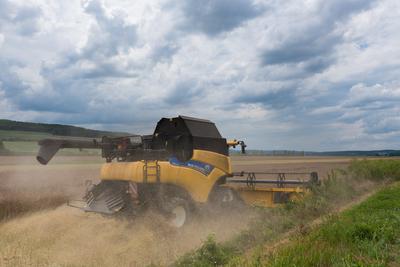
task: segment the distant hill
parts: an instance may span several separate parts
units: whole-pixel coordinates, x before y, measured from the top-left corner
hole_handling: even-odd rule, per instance
[[[107,135],[108,136],[116,136],[131,135],[128,133],[107,131],[103,131],[88,129],[82,127],[70,126],[71,125],[54,124],[36,123],[15,121],[9,120],[0,119],[0,130],[8,131],[31,132],[41,133],[60,136],[82,137],[97,138]]]
[[[356,150],[352,150],[350,151],[340,151],[320,152],[305,152],[307,156],[308,155],[313,155],[320,156],[318,155],[325,156],[400,156],[400,150],[372,150],[366,151]]]

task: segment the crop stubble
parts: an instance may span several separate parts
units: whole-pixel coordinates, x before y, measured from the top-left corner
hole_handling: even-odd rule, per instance
[[[0,157],[0,203],[9,200],[26,203],[47,199],[40,205],[15,218],[10,218],[0,223],[0,266],[48,265],[53,264],[79,266],[83,265],[112,266],[141,266],[153,263],[168,264],[186,252],[197,247],[210,233],[214,233],[218,241],[227,240],[243,229],[255,214],[251,210],[226,212],[210,217],[205,214],[198,215],[184,230],[175,231],[164,224],[158,214],[150,212],[132,221],[104,217],[100,215],[84,213],[64,205],[54,208],[67,199],[75,199],[83,194],[86,179],[96,180],[100,165],[98,159],[90,157],[59,157],[48,166],[40,166],[31,157]],[[249,156],[247,157],[232,157],[234,171],[247,170],[276,172],[277,171],[318,171],[322,176],[333,168],[346,167],[350,158],[267,157]]]

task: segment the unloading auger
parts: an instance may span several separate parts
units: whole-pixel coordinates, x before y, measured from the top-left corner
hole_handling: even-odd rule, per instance
[[[101,149],[106,162],[102,165],[100,173],[100,183],[89,186],[83,199],[84,204],[79,207],[86,211],[107,214],[120,214],[134,215],[149,207],[154,207],[161,211],[172,226],[179,227],[183,226],[192,212],[204,204],[214,205],[224,207],[231,207],[237,202],[243,202],[247,204],[271,207],[300,197],[309,191],[310,187],[318,183],[318,176],[315,172],[307,173],[233,172],[229,155],[229,148],[239,146],[244,154],[246,146],[243,141],[233,140],[228,141],[222,137],[214,123],[206,120],[182,116],[172,118],[163,118],[158,122],[153,134],[140,136],[136,135],[120,137],[104,137],[100,139],[55,138],[39,140],[40,148],[36,159],[42,164],[47,164],[60,148],[78,148]]]

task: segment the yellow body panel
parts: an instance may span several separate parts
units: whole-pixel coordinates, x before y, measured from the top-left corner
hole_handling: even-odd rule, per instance
[[[207,201],[209,195],[215,183],[219,178],[228,174],[231,169],[229,157],[212,152],[199,150],[194,150],[192,160],[199,161],[214,166],[213,170],[207,175],[206,175],[199,171],[189,167],[174,165],[167,161],[159,161],[157,162],[160,167],[160,182],[166,184],[171,184],[179,186],[187,191],[191,196],[194,201],[203,203]],[[135,162],[115,162],[102,164],[100,179],[105,180],[122,180],[131,181],[137,183],[144,183],[144,176],[143,169],[146,161],[137,161]],[[156,161],[148,161],[148,172],[147,183],[156,183],[156,169],[151,167],[156,165]]]
[[[288,194],[288,200],[296,200],[300,198],[304,194],[308,191],[301,187],[291,187],[287,188],[275,187],[263,187],[259,186],[254,188],[235,184],[228,184],[224,186],[232,189],[237,192],[246,204],[258,206],[270,207],[274,207],[279,203],[275,202],[274,198],[274,194],[278,193],[284,193]]]
[[[169,161],[147,161],[147,180],[144,182],[144,171],[145,161],[127,162],[115,162],[102,164],[100,180],[120,180],[131,181],[137,183],[157,183],[156,169],[157,163],[159,167],[159,175],[160,183],[177,185],[187,191],[194,201],[201,203],[207,202],[210,193],[214,185],[220,178],[231,174],[231,166],[230,157],[209,151],[198,150],[194,150],[192,160],[208,164],[214,167],[212,171],[207,175],[191,167],[176,165],[171,164]],[[237,192],[244,201],[248,204],[269,207],[277,206],[274,200],[274,194],[281,192],[289,194],[289,199],[297,199],[307,191],[301,187],[281,188],[275,187],[258,187],[253,188],[236,184],[225,184],[224,186],[232,189]]]
[[[229,157],[224,155],[213,152],[201,150],[194,150],[192,158],[192,160],[201,161],[199,162],[207,163],[218,168],[227,174],[232,172],[231,166],[231,162]]]

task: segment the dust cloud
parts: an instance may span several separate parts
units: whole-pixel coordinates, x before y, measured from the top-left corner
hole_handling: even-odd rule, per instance
[[[47,196],[53,196],[76,197],[80,196],[84,190],[86,180],[96,180],[99,172],[100,163],[82,164],[80,162],[89,160],[85,157],[72,157],[68,158],[65,164],[58,163],[64,159],[60,158],[55,162],[47,166],[43,166],[36,162],[35,157],[13,157],[0,157],[0,200],[6,198],[13,198],[36,199]]]
[[[86,213],[64,205],[54,210],[43,211],[9,221],[0,225],[0,266],[46,265],[91,266],[144,266],[152,264],[168,265],[184,253],[196,248],[209,234],[214,233],[218,241],[230,239],[244,229],[253,215],[249,212],[243,215],[243,211],[210,216],[194,215],[191,222],[180,229],[175,229],[168,226],[160,215],[149,212],[133,220],[129,220],[102,216],[98,214]]]
[[[216,214],[204,211],[193,214],[189,223],[180,229],[175,229],[168,226],[162,216],[150,211],[130,220],[112,217],[105,217],[99,214],[87,213],[63,204],[59,206],[62,199],[63,203],[68,199],[78,199],[82,196],[85,189],[85,181],[89,179],[95,181],[99,171],[100,164],[96,162],[83,164],[77,159],[62,164],[58,163],[47,166],[40,166],[30,158],[24,159],[19,157],[15,160],[9,157],[0,159],[0,203],[5,200],[12,200],[16,203],[39,202],[43,206],[8,220],[0,222],[0,266],[145,266],[150,264],[165,265],[170,264],[185,253],[197,248],[206,239],[209,234],[215,234],[217,241],[228,240],[246,228],[249,222],[255,215],[251,210],[236,210]],[[57,208],[52,207],[52,202],[57,204]]]
[[[168,227],[161,216],[150,212],[131,220],[127,220],[87,213],[64,204],[67,199],[80,199],[84,192],[86,179],[96,182],[101,164],[97,157],[57,157],[47,166],[41,166],[31,157],[0,157],[0,204],[7,200],[12,207],[23,201],[22,206],[28,203],[39,203],[39,209],[28,210],[11,219],[0,221],[0,266],[145,266],[151,264],[168,265],[187,252],[199,247],[209,234],[215,234],[217,241],[229,240],[246,228],[256,214],[249,210],[233,210],[229,212],[217,213],[201,212],[193,217],[189,224],[179,230]],[[333,163],[317,162],[286,164],[280,161],[275,163],[268,159],[233,158],[234,168],[238,171],[244,169],[270,171],[284,167],[295,171],[309,169],[325,172]],[[348,163],[348,159],[335,163],[343,165]]]

